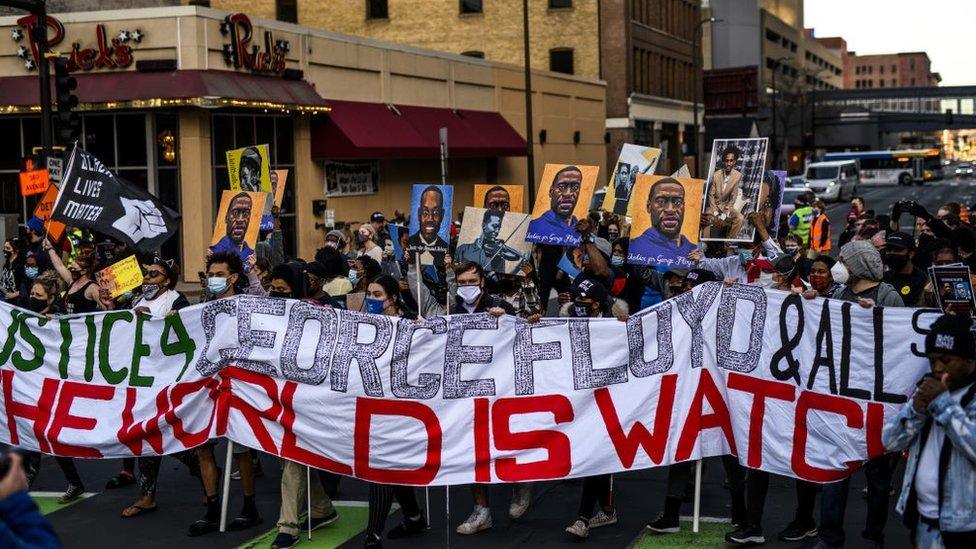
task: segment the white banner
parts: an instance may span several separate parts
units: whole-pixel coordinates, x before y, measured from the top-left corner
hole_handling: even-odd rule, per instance
[[[273,298],[238,297],[190,307],[164,318],[135,317],[129,310],[47,320],[0,303],[2,405],[0,439],[46,453],[87,458],[173,453],[222,436],[251,447],[333,472],[380,482],[435,485],[551,479],[623,471],[730,453],[750,467],[820,482],[842,478],[869,457],[883,453],[880,438],[883,421],[903,405],[928,366],[922,349],[926,329],[939,312],[908,309],[866,309],[848,302],[814,299],[748,286],[712,283],[636,314],[627,323],[612,319],[546,319],[533,325],[512,317],[459,315],[420,322],[330,309],[302,302]]]
[[[377,194],[379,185],[379,161],[343,162],[327,161],[324,166],[325,178],[325,197],[334,197]]]

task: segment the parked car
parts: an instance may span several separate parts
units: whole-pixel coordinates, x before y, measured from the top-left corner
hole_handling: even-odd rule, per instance
[[[806,187],[811,190],[822,200],[839,202],[857,194],[857,189],[860,179],[857,163],[853,160],[841,160],[839,161],[813,162],[807,168],[804,177]]]
[[[972,177],[974,173],[974,167],[972,163],[964,162],[957,165],[954,172],[956,177]]]

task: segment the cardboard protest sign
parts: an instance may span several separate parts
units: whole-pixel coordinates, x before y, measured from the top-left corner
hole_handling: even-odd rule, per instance
[[[702,230],[701,236],[702,240],[719,240],[741,242],[752,242],[755,230],[746,220],[747,215],[757,210],[761,185],[764,177],[768,142],[768,138],[744,138],[742,139],[716,139],[713,143],[712,158],[716,160],[710,165],[706,183],[704,213],[712,217],[714,224]]]
[[[476,184],[474,187],[474,207],[489,209],[507,212],[511,211],[519,213],[524,212],[523,199],[523,187],[519,185],[504,185]]]
[[[409,229],[408,248],[410,252],[420,254],[420,265],[443,265],[450,241],[450,226],[452,217],[453,187],[449,185],[437,185],[415,184],[413,188],[411,207],[412,214]]]
[[[125,259],[111,265],[95,273],[96,282],[102,290],[107,291],[113,299],[114,298],[142,285],[143,281],[143,273],[135,255],[131,255]]]
[[[261,216],[269,193],[259,192],[229,191],[223,191],[212,238],[211,252],[232,251],[238,254],[242,261],[246,261],[254,252],[257,240]]]
[[[226,151],[226,158],[229,181],[231,190],[251,192],[273,192],[270,171],[270,162],[269,145],[262,144]]]
[[[271,212],[273,206],[280,208],[283,200],[285,188],[287,181],[289,170],[285,169],[279,170],[271,170],[271,180],[273,191],[270,195],[270,199],[266,200],[265,210],[261,220],[260,231],[270,231],[274,229],[274,221]]]
[[[639,174],[653,174],[662,149],[641,146],[627,143],[623,145],[604,198],[603,209],[621,215],[627,214],[630,199]]]
[[[59,242],[63,237],[67,227],[61,222],[51,220],[55,201],[59,192],[59,188],[51,184],[36,205],[34,210],[33,215],[44,221],[48,236],[53,242]]]
[[[632,195],[631,206],[632,228],[627,260],[629,264],[644,265],[654,265],[671,269],[691,270],[695,265],[687,256],[697,248],[700,223],[703,181],[697,179],[650,175],[639,175]]]
[[[578,221],[587,215],[599,172],[599,166],[586,166],[546,164],[542,177],[538,196],[533,211],[526,238],[530,242],[559,246],[577,246],[581,236],[574,230]]]
[[[471,261],[484,267],[486,271],[513,275],[531,255],[531,245],[524,240],[528,227],[529,215],[467,206],[464,211],[464,216],[453,260],[458,264],[463,261]]]
[[[973,316],[976,311],[976,299],[974,295],[971,273],[969,267],[964,265],[948,265],[944,266],[930,266],[929,272],[939,307],[946,313],[951,312],[956,314]]]

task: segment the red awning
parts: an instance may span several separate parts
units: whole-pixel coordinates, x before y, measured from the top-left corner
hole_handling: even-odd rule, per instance
[[[263,76],[220,70],[181,70],[177,71],[153,72],[124,71],[74,74],[78,84],[75,94],[78,98],[80,109],[95,109],[112,102],[117,108],[129,106],[140,108],[175,104],[181,104],[211,107],[230,106],[327,110],[328,105],[309,83],[302,80],[289,80],[279,77]],[[36,108],[39,104],[38,76],[0,77],[0,109]],[[54,94],[52,77],[52,99]]]
[[[312,157],[318,159],[439,158],[439,128],[448,127],[449,157],[478,157],[523,156],[526,151],[526,142],[499,113],[487,111],[455,110],[440,108],[346,101],[328,100],[331,110],[327,118],[320,118],[313,127],[311,139]]]

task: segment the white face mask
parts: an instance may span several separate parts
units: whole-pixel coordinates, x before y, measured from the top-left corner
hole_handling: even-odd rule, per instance
[[[481,288],[478,286],[461,286],[456,289],[459,296],[466,305],[472,305],[477,301],[481,294]]]
[[[766,288],[772,288],[775,284],[772,272],[768,272],[762,271],[757,279],[755,284],[761,287]]]
[[[849,281],[850,275],[848,270],[845,265],[838,261],[830,270],[833,281],[839,284],[845,284]]]

